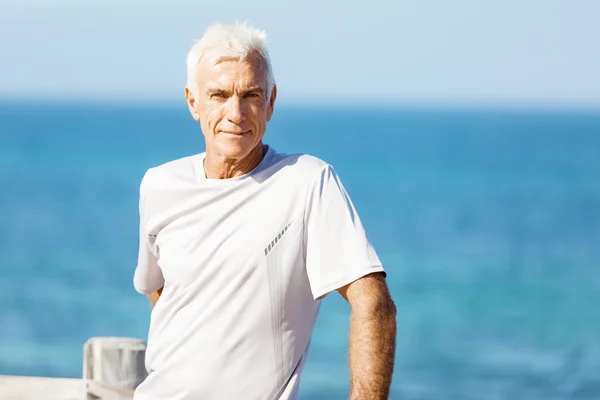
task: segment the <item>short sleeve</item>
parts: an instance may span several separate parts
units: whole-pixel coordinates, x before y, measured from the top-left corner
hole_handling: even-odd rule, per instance
[[[164,280],[162,272],[158,264],[155,254],[153,253],[150,241],[151,238],[146,229],[146,195],[144,185],[147,176],[147,172],[140,185],[139,208],[139,245],[138,260],[134,275],[134,287],[139,293],[148,295],[160,289],[164,284]]]
[[[306,269],[314,299],[318,299],[364,276],[374,272],[385,272],[383,267],[373,247],[368,238],[362,223],[350,198],[334,169],[329,165],[321,171],[318,178],[310,185],[308,194],[305,219],[304,241],[305,245]]]

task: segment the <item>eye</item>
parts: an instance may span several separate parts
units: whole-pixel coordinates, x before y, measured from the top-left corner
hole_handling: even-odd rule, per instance
[[[226,95],[222,92],[214,92],[216,93],[212,93],[210,96],[211,99],[225,99],[226,97]]]
[[[245,96],[245,97],[250,98],[258,98],[259,96],[259,94],[254,92],[250,92],[252,93],[247,93]]]

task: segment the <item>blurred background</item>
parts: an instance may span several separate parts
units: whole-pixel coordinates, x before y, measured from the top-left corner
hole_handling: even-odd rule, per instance
[[[600,399],[600,3],[595,0],[416,1],[328,1],[278,2],[274,0],[204,2],[187,0],[151,1],[0,0],[0,364],[0,374],[81,377],[83,343],[91,336],[128,336],[146,338],[150,312],[148,300],[135,292],[131,283],[138,253],[138,185],[146,169],[172,159],[204,151],[202,133],[188,114],[183,96],[186,52],[211,22],[247,21],[266,30],[280,96],[265,140],[281,152],[309,152],[335,165],[389,274],[389,283],[398,307],[398,344],[392,399]],[[347,353],[348,307],[339,295],[325,299],[302,383],[302,400],[345,399],[348,388]]]

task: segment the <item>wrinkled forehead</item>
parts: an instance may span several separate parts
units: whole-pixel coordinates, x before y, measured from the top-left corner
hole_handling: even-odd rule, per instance
[[[196,79],[198,86],[235,83],[246,86],[261,86],[265,91],[267,88],[267,66],[265,61],[257,52],[252,52],[244,57],[234,54],[228,54],[221,52],[207,52],[201,59],[197,67]]]

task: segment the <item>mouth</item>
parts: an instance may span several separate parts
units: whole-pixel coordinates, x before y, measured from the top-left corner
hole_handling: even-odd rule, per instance
[[[251,131],[229,131],[221,130],[220,133],[230,136],[245,136],[251,133],[249,132]]]

